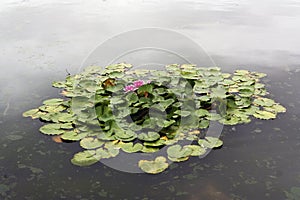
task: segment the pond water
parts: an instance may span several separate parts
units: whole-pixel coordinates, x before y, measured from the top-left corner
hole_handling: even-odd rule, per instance
[[[0,2],[0,127],[0,199],[126,199],[182,199],[186,200],[211,199],[264,199],[281,200],[286,198],[286,191],[293,187],[300,187],[300,78],[300,2],[295,0],[279,1],[220,0],[214,1],[171,0],[165,1],[152,0],[148,1],[121,0],[109,1],[65,1],[6,0]],[[26,119],[21,116],[24,111],[39,106],[43,100],[59,96],[57,89],[50,87],[53,80],[63,80],[68,73],[75,74],[80,70],[81,63],[98,44],[118,33],[144,27],[160,27],[174,30],[186,35],[205,48],[206,52],[212,57],[215,63],[225,71],[232,71],[239,68],[263,72],[269,75],[264,80],[271,97],[287,108],[287,113],[279,115],[277,119],[268,121],[254,120],[249,124],[224,127],[221,137],[224,142],[222,149],[214,150],[204,159],[192,158],[185,162],[173,165],[164,173],[157,175],[127,173],[112,169],[100,163],[87,167],[76,167],[69,162],[73,154],[81,149],[77,143],[56,144],[48,137],[40,134],[38,130],[42,123],[37,120]]]

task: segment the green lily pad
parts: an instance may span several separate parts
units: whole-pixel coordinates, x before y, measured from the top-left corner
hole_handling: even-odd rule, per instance
[[[89,134],[87,133],[77,133],[77,132],[73,130],[71,131],[64,131],[61,137],[63,140],[74,141],[79,141],[84,138]]]
[[[169,165],[166,161],[167,161],[165,157],[161,156],[157,157],[156,156],[155,160],[140,160],[138,164],[138,165],[141,169],[142,170],[147,173],[152,174],[157,174],[162,172],[167,169]]]
[[[80,146],[84,148],[85,149],[93,149],[101,147],[104,143],[104,142],[96,138],[92,137],[85,137],[87,138],[83,138],[80,142]]]
[[[279,104],[275,104],[270,107],[264,107],[265,110],[270,112],[277,113],[282,113],[286,112],[286,108]]]
[[[58,120],[58,121],[63,122],[72,122],[73,120],[73,114],[67,113],[61,113],[57,116]]]
[[[153,87],[153,85],[151,84],[146,84],[141,86],[140,86],[137,91],[139,94],[142,93],[149,92],[147,93],[152,93]]]
[[[35,115],[35,114],[39,112],[39,109],[32,109],[30,110],[29,110],[25,112],[22,114],[24,118],[25,117],[31,117]]]
[[[116,157],[119,153],[119,149],[117,147],[113,146],[108,146],[106,145],[107,148],[98,148],[96,151],[96,155],[100,157],[101,158],[107,158]]]
[[[275,104],[275,101],[271,99],[267,98],[259,98],[257,99],[256,99],[252,102],[255,104],[261,106],[269,106],[267,107],[272,106]]]
[[[171,146],[167,149],[168,158],[172,161],[177,162],[186,161],[189,157],[193,152],[193,150],[191,148],[184,146],[183,147],[178,144],[175,145]]]
[[[299,200],[300,198],[300,187],[293,187],[289,190],[291,191],[285,191],[285,194],[287,198],[287,200]]]
[[[86,151],[76,153],[71,160],[72,164],[79,166],[89,166],[93,164],[94,164],[99,161],[99,160],[100,159],[95,156],[96,152],[95,150],[84,150]]]
[[[149,147],[158,147],[162,146],[166,144],[166,141],[162,139],[152,142],[144,142],[143,145]]]
[[[268,111],[261,110],[257,110],[253,115],[255,118],[267,120],[270,119],[274,119],[276,118],[276,114]]]
[[[190,111],[178,110],[173,113],[176,114],[177,114],[183,117],[186,117],[190,115],[192,113]]]
[[[140,140],[147,141],[149,142],[157,140],[160,138],[160,134],[159,134],[156,132],[150,132],[146,133],[142,133],[138,135],[138,139]]]
[[[143,149],[141,151],[144,153],[152,153],[156,152],[160,150],[161,149],[157,147],[143,146]]]
[[[191,152],[190,156],[200,156],[205,154],[206,153],[206,149],[198,145],[186,145],[185,147],[192,149],[192,154]]]
[[[208,128],[210,124],[209,120],[200,120],[199,123],[198,128],[203,129]]]
[[[212,149],[213,148],[217,148],[223,145],[223,142],[218,138],[210,137],[206,137],[203,139],[199,139],[198,142],[199,145],[204,148],[208,148]]]
[[[225,88],[224,87],[220,85],[221,86],[215,87],[217,88],[212,88],[211,90],[210,97],[215,98],[219,98],[223,99],[227,97],[226,91],[227,92]]]
[[[209,111],[208,111],[204,109],[200,109],[195,111],[196,116],[200,117],[204,117],[209,115]]]
[[[43,101],[44,106],[45,105],[50,105],[51,106],[56,105],[60,105],[65,101],[63,99],[57,98],[52,98],[54,99],[50,99]]]
[[[65,132],[66,131],[61,129],[62,124],[47,124],[43,126],[39,129],[43,134],[50,135],[59,135]]]
[[[132,153],[141,151],[143,149],[143,145],[139,143],[135,144],[134,144],[131,142],[127,143],[125,143],[121,144],[121,147],[124,152],[128,153]]]
[[[138,97],[136,93],[130,93],[128,94],[127,94],[126,98],[125,96],[126,99],[129,103],[130,104],[136,103],[138,101]]]
[[[160,101],[159,104],[165,109],[166,109],[171,105],[174,103],[174,99],[166,99],[168,100]]]

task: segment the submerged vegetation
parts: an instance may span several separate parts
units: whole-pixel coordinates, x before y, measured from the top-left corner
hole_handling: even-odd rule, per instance
[[[71,161],[74,165],[83,166],[91,165],[103,159],[116,157],[122,151],[126,153],[138,153],[153,154],[163,150],[165,151],[151,160],[141,159],[137,164],[143,172],[154,174],[159,173],[168,168],[170,162],[179,162],[187,160],[191,156],[203,156],[211,149],[221,147],[223,143],[219,138],[206,135],[212,121],[227,125],[233,125],[250,122],[252,117],[266,120],[275,118],[278,113],[285,112],[285,108],[271,99],[266,97],[267,93],[265,86],[261,81],[266,74],[244,70],[236,70],[233,74],[222,73],[218,67],[208,68],[200,68],[193,65],[180,65],[174,64],[165,66],[165,70],[132,70],[130,64],[123,63],[109,66],[104,69],[95,66],[86,68],[81,74],[67,76],[65,81],[54,82],[53,86],[62,89],[63,98],[45,100],[41,107],[24,112],[22,116],[49,122],[40,128],[41,133],[54,136],[53,140],[58,142],[73,141],[78,141],[84,150],[75,154]]]

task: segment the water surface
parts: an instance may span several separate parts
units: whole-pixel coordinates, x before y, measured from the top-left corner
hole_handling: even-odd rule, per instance
[[[300,115],[300,91],[300,48],[300,2],[292,0],[282,1],[251,1],[247,0],[215,1],[194,1],[190,0],[172,1],[135,1],[131,0],[101,1],[53,1],[8,0],[0,2],[0,96],[0,123],[1,127],[0,148],[0,199],[161,199],[184,199],[189,200],[208,199],[285,199],[285,192],[294,186],[300,187],[300,135],[299,121]],[[277,119],[269,121],[254,120],[249,124],[232,127],[224,127],[222,134],[224,145],[221,149],[213,151],[204,159],[193,158],[186,162],[172,165],[170,169],[159,175],[131,174],[113,170],[99,163],[89,167],[80,168],[72,165],[70,161],[74,153],[81,149],[77,143],[59,144],[52,142],[51,138],[40,134],[38,130],[42,123],[36,120],[22,118],[22,112],[40,105],[43,100],[59,96],[57,89],[51,88],[51,81],[62,80],[69,73],[77,73],[83,61],[96,46],[108,38],[121,32],[144,27],[160,27],[174,30],[186,35],[204,47],[206,51],[225,72],[240,68],[264,72],[269,75],[264,81],[273,98],[287,107],[287,113],[279,115]]]

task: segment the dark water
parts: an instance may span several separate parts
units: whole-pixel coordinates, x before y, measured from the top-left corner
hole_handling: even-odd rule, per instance
[[[1,127],[0,138],[0,199],[170,199],[184,199],[188,200],[209,199],[264,199],[281,200],[286,198],[284,191],[289,191],[292,186],[300,187],[300,89],[300,6],[300,2],[290,0],[284,1],[193,1],[107,1],[89,1],[85,3],[81,1],[11,1],[0,3],[0,122]],[[52,142],[51,138],[38,133],[42,122],[22,118],[22,112],[40,105],[44,99],[58,96],[58,90],[51,88],[51,81],[62,80],[68,72],[77,73],[82,62],[97,45],[113,35],[133,29],[153,26],[171,29],[185,34],[204,47],[216,64],[226,71],[240,68],[265,72],[269,76],[264,80],[272,98],[287,107],[287,113],[279,115],[277,119],[268,121],[254,120],[249,124],[232,127],[224,127],[221,138],[224,142],[222,149],[213,151],[203,159],[194,158],[182,163],[172,165],[170,169],[159,175],[134,174],[121,172],[107,167],[100,163],[89,167],[80,168],[72,165],[70,161],[74,153],[80,150],[78,143],[59,144]]]

